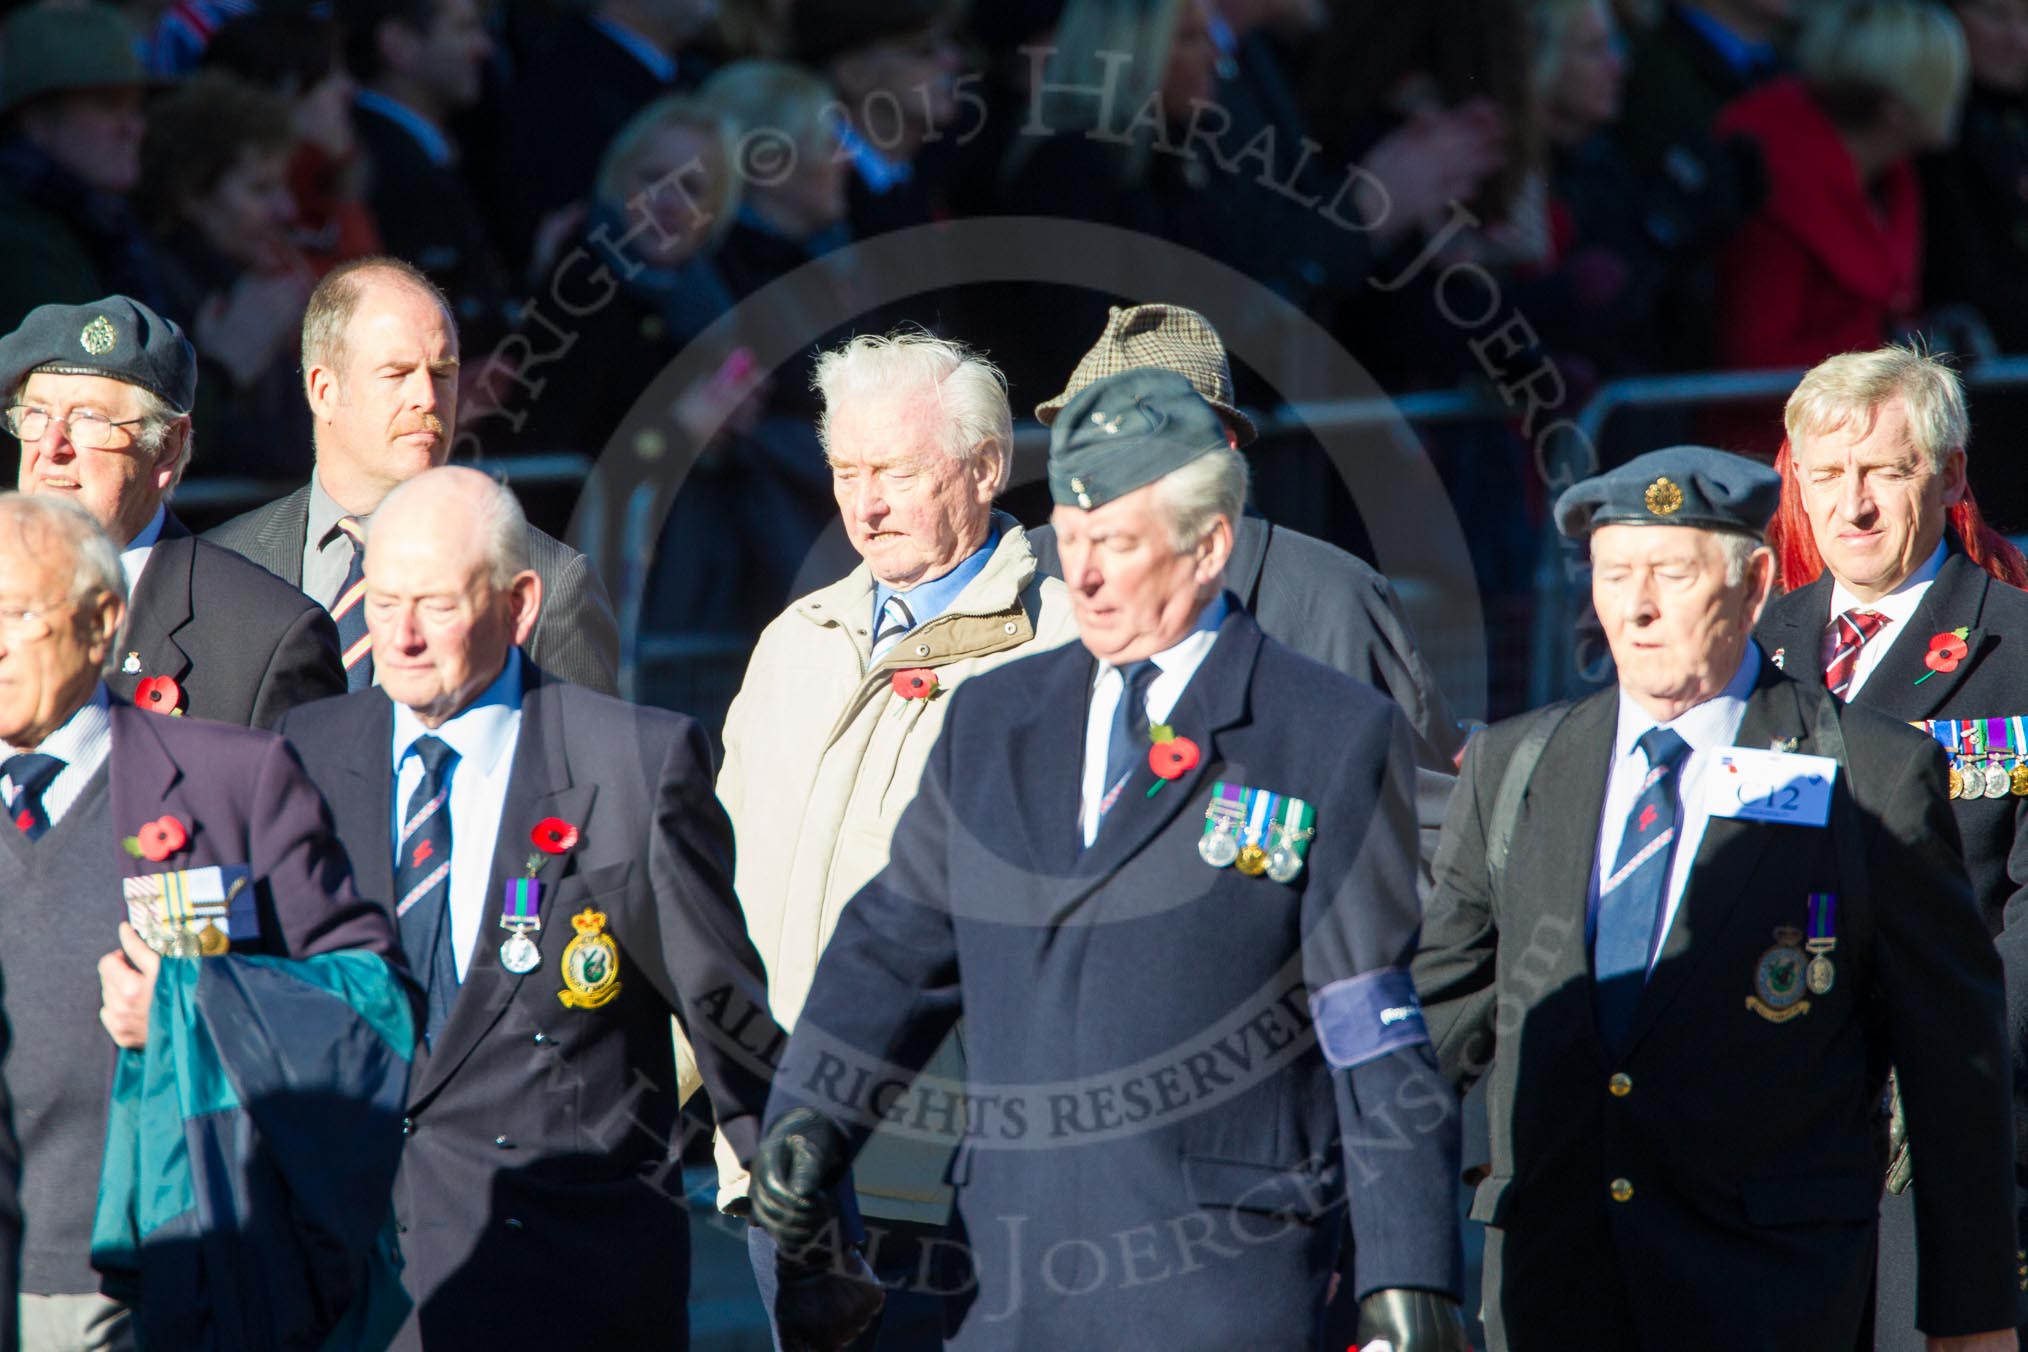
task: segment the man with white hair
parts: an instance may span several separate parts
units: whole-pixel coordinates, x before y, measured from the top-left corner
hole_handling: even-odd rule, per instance
[[[155,711],[272,728],[289,707],[344,690],[336,627],[322,609],[263,569],[191,534],[167,505],[191,458],[195,438],[191,417],[198,375],[196,352],[179,328],[140,302],[117,294],[84,305],[41,305],[0,342],[0,387],[7,429],[21,441],[20,491],[70,500],[87,509],[119,546],[128,610],[125,644],[106,679],[115,694]]]
[[[828,1189],[879,1121],[909,1124],[934,1105],[909,1080],[962,1013],[969,1069],[951,1238],[969,1248],[974,1278],[946,1301],[947,1345],[964,1349],[1092,1346],[1095,1337],[1147,1347],[1314,1347],[1344,1234],[1355,1239],[1361,1342],[1461,1352],[1457,1105],[1439,1075],[1407,972],[1419,921],[1410,729],[1402,713],[1375,690],[1270,641],[1223,585],[1247,476],[1214,411],[1179,373],[1144,368],[1099,381],[1073,398],[1052,430],[1049,478],[1059,550],[1081,641],[974,678],[954,700],[884,869],[845,907],[779,1069],[750,1193],[755,1217],[792,1253],[833,1222]]]
[[[33,1352],[129,1347],[136,1335],[129,1301],[105,1293],[93,1265],[94,1219],[117,1045],[137,1051],[147,1045],[154,991],[164,951],[209,963],[233,955],[295,958],[359,948],[400,964],[393,929],[380,910],[357,895],[324,804],[279,736],[204,720],[155,718],[109,692],[102,675],[126,614],[125,584],[116,548],[80,504],[38,495],[0,494],[0,790],[7,816],[0,824],[0,984],[11,1041],[5,1071],[20,1148],[23,1242],[20,1254],[21,1346]],[[210,1219],[226,1229],[255,1205],[241,1188],[257,1160],[210,1158],[206,1177],[231,1197]],[[185,1237],[180,1290],[162,1293],[171,1306],[213,1272],[180,1216],[161,1234]],[[327,1234],[319,1295],[343,1284],[347,1245]],[[309,1328],[285,1321],[290,1334],[330,1331],[313,1317]],[[163,976],[186,991],[189,967]]]
[[[407,1139],[395,1192],[408,1290],[417,1307],[394,1347],[521,1350],[634,1345],[651,1336],[682,1346],[688,1284],[688,1227],[681,1195],[678,1074],[670,1018],[683,1025],[722,1132],[742,1160],[751,1154],[768,1085],[767,1048],[782,1036],[768,1016],[762,971],[731,890],[730,830],[711,792],[709,746],[702,728],[678,714],[635,706],[552,677],[525,653],[545,595],[513,492],[472,468],[440,467],[416,473],[378,504],[366,542],[364,602],[378,685],[293,712],[283,728],[335,805],[338,830],[371,896],[391,898],[403,946],[428,999],[402,1124]],[[596,1274],[595,1287],[552,1278],[558,1273]]]
[[[1604,1348],[1856,1348],[1871,1311],[1880,1166],[1870,1116],[1890,1062],[1898,1066],[1919,1167],[1922,1315],[1932,1352],[1997,1352],[2015,1347],[2016,1248],[2000,964],[1979,923],[1945,798],[1942,753],[1911,728],[1783,675],[1751,638],[1774,574],[1763,537],[1781,486],[1775,473],[1746,457],[1689,445],[1651,452],[1569,488],[1555,506],[1559,530],[1590,541],[1594,606],[1615,660],[1617,687],[1492,726],[1469,744],[1443,835],[1415,978],[1445,1071],[1461,1089],[1488,1078],[1492,1154],[1470,1214],[1488,1225],[1483,1310],[1495,1352]]]
[[[1979,909],[2006,962],[2015,1063],[2028,1069],[2028,929],[2009,928],[2028,899],[2028,605],[2020,553],[1982,525],[1967,482],[1968,416],[1960,380],[1944,363],[1911,349],[1892,347],[1831,357],[1807,373],[1784,410],[1789,444],[1781,465],[1795,509],[1783,516],[1786,595],[1771,601],[1758,629],[1759,642],[1796,678],[1931,733],[1950,755],[1951,804]],[[1910,1183],[1921,1167],[1905,1146],[1905,1121],[1897,1116],[1891,1127],[1896,1153],[1883,1206],[1877,1343],[1884,1352],[1922,1347],[1916,1324],[1916,1212]],[[2028,1125],[2028,1073],[2016,1077],[2016,1119]],[[2017,1165],[2028,1159],[2017,1128]]]
[[[993,364],[957,343],[920,332],[859,338],[819,358],[814,382],[825,403],[820,429],[846,534],[864,561],[844,579],[796,601],[763,632],[727,719],[718,790],[738,839],[736,890],[768,969],[771,1006],[785,1027],[793,1027],[824,948],[847,901],[886,864],[890,835],[914,792],[956,690],[972,677],[1075,636],[1065,585],[1041,574],[1022,527],[991,505],[1012,472],[1011,414],[1004,381]],[[893,1346],[915,1324],[916,1346],[937,1342],[937,1303],[919,1290],[940,1280],[923,1256],[947,1218],[950,1192],[942,1177],[964,1122],[954,1094],[963,1066],[955,1038],[932,1063],[932,1074],[949,1092],[909,1136],[883,1135],[862,1159],[855,1177],[875,1271],[895,1286],[882,1322],[882,1344]]]

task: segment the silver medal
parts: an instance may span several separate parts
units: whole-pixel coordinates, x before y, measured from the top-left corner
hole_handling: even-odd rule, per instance
[[[530,938],[527,930],[518,928],[502,944],[499,951],[500,961],[506,970],[517,975],[523,975],[536,969],[541,963],[540,950]]]
[[[1294,880],[1304,866],[1302,856],[1288,843],[1279,846],[1270,853],[1266,868],[1267,876],[1276,883],[1286,884]]]
[[[1220,824],[1207,834],[1202,835],[1198,843],[1198,851],[1205,862],[1215,868],[1223,868],[1231,865],[1237,857],[1239,848],[1235,834]]]
[[[1976,767],[1967,764],[1963,769],[1961,795],[1961,799],[1979,799],[1985,795],[1985,778],[1983,772]]]
[[[2007,771],[1995,762],[1988,764],[1984,772],[1984,788],[1986,797],[1997,798],[2008,796],[2011,790],[2011,780]]]

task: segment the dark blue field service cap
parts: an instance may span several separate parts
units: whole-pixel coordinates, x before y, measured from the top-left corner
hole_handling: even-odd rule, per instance
[[[1137,368],[1108,377],[1083,389],[1060,410],[1051,427],[1048,476],[1052,500],[1057,504],[1091,510],[1147,485],[1206,454],[1229,445],[1225,424],[1184,375],[1166,369]]]
[[[1763,537],[1776,509],[1780,490],[1780,475],[1756,461],[1711,447],[1681,446],[1646,453],[1611,471],[1573,484],[1556,502],[1555,517],[1559,530],[1569,538],[1587,537],[1594,528],[1606,525],[1654,525],[1687,526]]]
[[[136,300],[117,295],[83,305],[45,304],[31,311],[18,329],[0,339],[0,397],[11,397],[28,375],[39,372],[107,377],[143,388],[169,404],[179,414],[188,413],[193,406],[197,382],[197,361],[194,348],[178,326]]]

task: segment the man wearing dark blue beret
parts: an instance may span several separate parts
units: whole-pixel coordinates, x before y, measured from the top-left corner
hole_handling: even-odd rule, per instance
[[[18,487],[24,492],[65,498],[87,509],[119,547],[128,591],[129,623],[107,681],[113,692],[147,709],[270,728],[294,705],[345,691],[336,627],[324,610],[273,574],[191,534],[167,506],[196,446],[191,416],[198,378],[195,351],[180,329],[137,300],[116,295],[83,305],[49,304],[33,310],[19,328],[0,338],[0,390],[6,427],[21,443]]]
[[[1471,1210],[1487,1227],[1484,1315],[1494,1349],[1852,1349],[1870,1312],[1880,1171],[1872,1114],[1890,1063],[1899,1067],[1912,1142],[1930,1142],[1916,1208],[1931,1349],[2013,1349],[2016,1288],[2010,1083],[1998,959],[1974,904],[1946,794],[1943,752],[1919,731],[1785,677],[1751,638],[1772,585],[1773,559],[1762,539],[1780,488],[1772,470],[1722,451],[1679,446],[1570,487],[1555,506],[1560,530],[1591,541],[1594,606],[1618,668],[1618,688],[1491,727],[1469,746],[1444,830],[1415,978],[1444,1071],[1461,1089],[1489,1074],[1493,1160]]]
[[[1347,1236],[1363,1342],[1381,1338],[1403,1352],[1461,1349],[1457,1103],[1438,1071],[1408,975],[1419,919],[1411,734],[1405,716],[1379,692],[1267,639],[1224,583],[1247,473],[1213,409],[1178,372],[1141,368],[1100,380],[1071,399],[1053,426],[1049,473],[1057,540],[1081,642],[971,677],[957,692],[915,798],[898,823],[887,867],[844,908],[778,1072],[750,1192],[755,1217],[792,1253],[830,1225],[829,1189],[878,1121],[905,1131],[919,1108],[962,1091],[967,1135],[954,1161],[951,1241],[969,1252],[974,1280],[948,1285],[947,1343],[965,1349],[1113,1346],[1304,1349],[1322,1346],[1321,1317]],[[961,1013],[970,1063],[965,1086],[910,1081]]]

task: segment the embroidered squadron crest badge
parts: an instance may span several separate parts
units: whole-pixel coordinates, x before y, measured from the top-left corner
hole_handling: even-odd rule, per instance
[[[561,962],[567,989],[558,993],[559,1000],[567,1007],[581,1009],[598,1009],[615,998],[620,991],[618,949],[612,937],[604,932],[607,917],[604,912],[588,908],[571,919],[576,935],[565,948]]]
[[[1746,997],[1747,1008],[1771,1022],[1784,1022],[1809,1012],[1810,1002],[1804,998],[1808,960],[1802,946],[1804,935],[1795,927],[1783,926],[1774,930],[1775,943],[1759,957],[1754,974],[1755,993]]]

